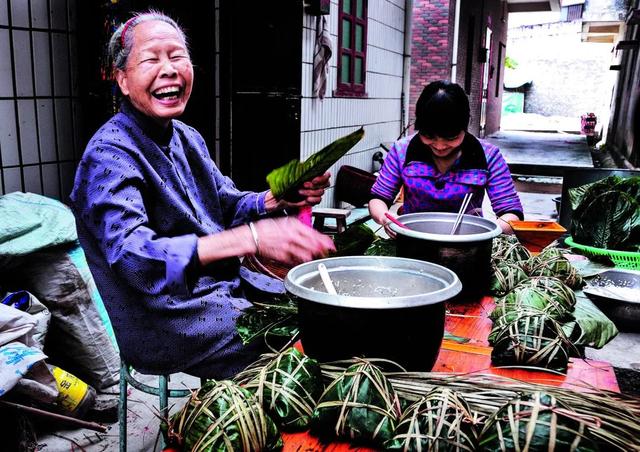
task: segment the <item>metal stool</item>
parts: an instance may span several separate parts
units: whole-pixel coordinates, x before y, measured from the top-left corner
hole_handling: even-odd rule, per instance
[[[169,375],[158,375],[158,387],[153,387],[136,380],[131,374],[132,367],[121,360],[119,389],[120,389],[118,410],[119,430],[119,448],[120,452],[127,452],[127,388],[128,384],[141,391],[150,394],[159,396],[159,410],[162,417],[161,432],[166,425],[165,421],[168,417],[168,397],[185,397],[191,394],[190,389],[169,390],[168,385]]]

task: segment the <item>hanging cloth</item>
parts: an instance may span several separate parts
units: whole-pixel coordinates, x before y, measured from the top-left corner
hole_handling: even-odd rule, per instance
[[[322,99],[325,97],[327,78],[329,71],[329,63],[332,53],[331,47],[332,47],[331,39],[325,16],[317,16],[316,21],[316,28],[315,43],[313,63],[313,96]]]

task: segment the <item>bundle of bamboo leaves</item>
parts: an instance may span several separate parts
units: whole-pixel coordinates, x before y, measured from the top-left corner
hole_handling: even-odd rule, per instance
[[[592,443],[602,450],[640,451],[640,400],[614,392],[597,390],[590,386],[575,387],[582,391],[525,382],[494,375],[474,374],[457,375],[426,372],[384,372],[402,404],[420,401],[434,390],[449,390],[465,401],[469,409],[470,417],[481,431],[480,444],[476,450],[486,450],[494,444],[494,434],[504,433],[495,450],[541,450],[547,451],[562,450],[588,450]],[[321,365],[326,381],[333,381],[344,373],[344,368],[357,361],[345,361]],[[580,446],[574,449],[565,446],[565,441]],[[401,419],[411,417],[411,411],[405,410]],[[407,433],[396,429],[398,436]],[[535,436],[535,440],[529,438],[526,434]],[[524,447],[530,441],[529,449]],[[573,431],[579,433],[571,437]]]
[[[283,445],[281,437],[275,424],[264,411],[256,398],[247,390],[230,381],[220,381],[208,380],[198,391],[193,393],[187,404],[170,421],[169,438],[184,450],[196,452],[220,452],[232,450],[252,452],[256,451],[280,449]]]
[[[250,392],[254,393],[261,405],[281,429],[285,431],[307,429],[317,401],[322,393],[324,388],[319,364],[296,349],[292,347],[281,353],[265,355],[261,360],[236,376],[235,380]]]

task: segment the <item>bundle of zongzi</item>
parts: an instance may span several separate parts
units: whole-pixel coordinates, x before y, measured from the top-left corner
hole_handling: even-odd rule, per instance
[[[307,428],[316,403],[322,393],[323,387],[321,371],[318,362],[304,355],[293,347],[275,356],[273,360],[261,368],[255,378],[244,386],[249,391],[254,393],[261,404],[275,422],[284,430],[297,430]]]
[[[275,424],[264,411],[258,401],[251,393],[230,381],[219,381],[209,380],[196,392],[191,397],[188,403],[172,418],[169,438],[176,438],[183,450],[202,452],[220,452],[232,450],[251,452],[256,451],[280,449],[283,445],[282,440]]]
[[[558,320],[569,317],[569,313],[572,311],[575,304],[575,297],[566,296],[565,292],[552,291],[548,291],[542,288],[528,285],[525,283],[519,285],[513,290],[506,295],[497,299],[494,311],[490,314],[490,318],[494,320],[510,312],[518,312],[525,308],[531,308],[544,313],[553,318]]]
[[[510,401],[488,419],[481,433],[479,449],[485,451],[505,451],[509,450],[522,451],[566,451],[583,452],[598,451],[599,447],[592,438],[588,428],[598,426],[599,420],[595,417],[577,413],[561,403],[554,396],[541,392],[533,392]]]
[[[580,288],[583,282],[582,278],[575,268],[571,264],[562,254],[557,248],[549,248],[540,253],[538,256],[532,258],[527,262],[528,272],[529,276],[546,276],[555,277],[561,280],[568,286],[574,289]]]
[[[506,326],[492,334],[493,346],[491,357],[493,364],[498,366],[519,365],[531,366],[554,370],[561,372],[566,372],[569,359],[569,352],[574,348],[564,334],[561,325],[551,318],[543,314],[526,314],[518,317]]]
[[[501,261],[492,266],[493,272],[490,283],[490,292],[495,295],[499,296],[503,296],[515,288],[520,283],[528,279],[528,276],[518,263],[511,261]]]
[[[521,244],[515,236],[503,234],[493,239],[492,260],[495,263],[506,260],[516,262],[524,261],[528,260],[531,256],[530,252]]]
[[[462,395],[450,389],[442,387],[434,389],[420,400],[409,407],[405,410],[397,426],[393,439],[385,443],[385,449],[389,450],[416,451],[454,451],[459,452],[476,450],[477,444],[476,419]]]
[[[382,445],[386,441],[392,438],[398,416],[398,401],[393,388],[380,369],[367,361],[363,360],[357,364],[351,366],[340,376],[330,384],[322,395],[313,413],[311,429],[314,433],[324,438],[336,437]]]

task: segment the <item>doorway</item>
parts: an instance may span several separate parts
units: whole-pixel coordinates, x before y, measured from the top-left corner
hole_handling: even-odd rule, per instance
[[[220,68],[221,104],[220,121],[221,139],[220,166],[224,174],[230,175],[238,188],[244,190],[263,190],[267,188],[265,177],[271,170],[300,157],[300,124],[303,3],[298,0],[283,0],[276,2],[220,2]]]
[[[216,84],[215,57],[214,49],[216,40],[215,2],[202,2],[194,9],[190,3],[173,0],[122,0],[118,2],[96,2],[86,1],[78,2],[79,68],[80,91],[84,116],[83,140],[86,144],[95,131],[118,110],[118,103],[114,81],[108,76],[109,64],[106,53],[106,47],[109,37],[118,25],[129,18],[133,12],[138,12],[153,8],[163,12],[176,20],[184,30],[190,43],[190,51],[194,67],[194,87],[185,113],[180,119],[196,129],[203,137],[209,148],[210,154],[214,157],[216,130],[215,88]]]

